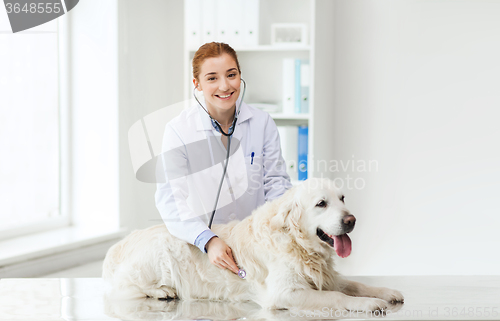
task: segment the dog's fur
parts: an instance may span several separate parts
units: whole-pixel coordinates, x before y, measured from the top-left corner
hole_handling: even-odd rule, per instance
[[[334,269],[335,250],[328,243],[321,240],[317,234],[318,228],[330,235],[341,235],[347,233],[342,221],[349,213],[341,199],[341,193],[329,179],[310,179],[288,191],[278,199],[261,206],[241,222],[234,221],[227,224],[213,226],[213,231],[230,246],[237,265],[246,271],[246,279],[241,279],[230,271],[221,269],[210,263],[207,255],[201,252],[198,248],[172,236],[163,224],[135,231],[109,249],[103,265],[103,278],[111,284],[111,296],[118,298],[133,298],[148,297],[162,299],[172,298],[241,301],[251,300],[263,307],[274,309],[292,308],[318,310],[324,307],[360,311],[370,311],[387,309],[389,302],[403,302],[403,295],[398,291],[385,288],[373,287],[343,279]],[[323,200],[323,206],[317,206]]]

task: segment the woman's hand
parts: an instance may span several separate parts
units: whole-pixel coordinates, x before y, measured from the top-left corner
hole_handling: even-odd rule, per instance
[[[231,248],[227,245],[224,241],[217,237],[212,237],[207,243],[205,247],[207,251],[210,262],[215,265],[223,269],[228,269],[236,274],[237,274],[239,269],[234,261]]]

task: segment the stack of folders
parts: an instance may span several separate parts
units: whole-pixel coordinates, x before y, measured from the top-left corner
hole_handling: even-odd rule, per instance
[[[309,61],[305,60],[289,58],[285,58],[283,61],[283,114],[308,113],[309,111],[309,95],[310,73],[310,68]]]
[[[188,48],[192,50],[198,49],[202,44],[213,41],[226,43],[233,47],[244,46],[257,46],[259,37],[259,0],[185,0],[185,21],[186,39]]]
[[[278,130],[281,144],[282,154],[286,164],[287,172],[292,181],[299,180],[299,181],[307,179],[308,173],[308,168],[307,164],[308,160],[308,126],[278,126]]]

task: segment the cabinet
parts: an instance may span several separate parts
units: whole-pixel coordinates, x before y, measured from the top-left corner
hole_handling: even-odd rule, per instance
[[[303,125],[308,126],[308,177],[320,176],[315,165],[318,159],[315,155],[326,161],[331,158],[332,148],[328,145],[328,117],[332,116],[331,104],[318,106],[318,93],[316,85],[318,69],[325,73],[319,78],[329,80],[328,73],[333,71],[333,63],[331,58],[321,50],[333,50],[333,0],[259,0],[258,45],[250,46],[228,44],[234,48],[237,53],[243,77],[247,84],[247,91],[245,95],[246,104],[259,103],[268,103],[282,106],[283,79],[283,59],[288,58],[308,60],[310,67],[309,94],[309,112],[305,114],[298,114],[270,113],[278,126],[296,126]],[[305,45],[271,45],[271,26],[275,23],[298,23],[307,25],[308,41]],[[199,46],[194,48],[189,46],[187,41],[189,26],[185,26],[186,38],[184,52],[185,62],[185,98],[192,98],[193,87],[191,62],[195,52]],[[326,101],[332,97],[332,92],[325,92],[319,101]],[[321,46],[317,45],[318,27],[320,32],[325,38],[321,42]],[[185,5],[185,17],[190,14],[188,5]],[[210,41],[220,41],[215,34]],[[239,15],[231,15],[230,19],[238,19]],[[217,5],[217,0],[210,0],[212,4]],[[194,20],[190,18],[185,18],[186,22]],[[206,37],[202,43],[208,41]],[[204,12],[201,17],[202,23]]]

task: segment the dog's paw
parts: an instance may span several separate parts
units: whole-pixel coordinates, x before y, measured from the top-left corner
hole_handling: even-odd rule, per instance
[[[175,299],[177,298],[177,294],[175,290],[170,287],[163,285],[159,288],[165,292],[165,297],[164,295],[163,299]]]
[[[345,306],[345,310],[356,311],[382,311],[382,312],[387,310],[389,306],[388,302],[382,299],[374,298],[359,297],[351,299]]]
[[[161,300],[166,300],[178,298],[176,293],[172,288],[165,286],[161,286],[160,288],[156,289],[150,289],[144,292],[149,298],[153,298]]]
[[[392,289],[386,288],[381,288],[379,294],[381,294],[376,296],[393,304],[400,303],[404,303],[404,297],[401,292]]]

